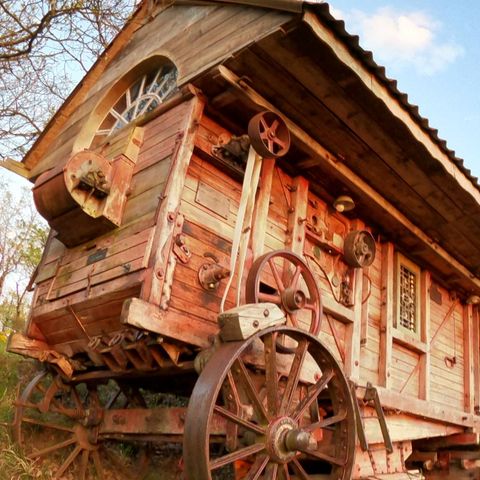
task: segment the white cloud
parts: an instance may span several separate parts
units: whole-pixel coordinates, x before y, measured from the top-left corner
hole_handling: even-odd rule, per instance
[[[464,54],[464,48],[453,41],[443,37],[442,24],[423,12],[418,11],[408,12],[402,12],[390,7],[383,7],[371,14],[356,10],[347,14],[338,10],[333,12],[334,16],[345,19],[347,23],[347,29],[352,32],[359,33],[362,46],[367,49],[372,50],[375,56],[380,62],[391,66],[408,68],[412,66],[421,74],[431,75],[445,69],[458,58]]]

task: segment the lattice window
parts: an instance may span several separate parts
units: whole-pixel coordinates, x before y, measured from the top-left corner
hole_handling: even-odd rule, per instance
[[[400,326],[410,331],[415,332],[417,331],[416,305],[417,305],[417,279],[416,275],[403,265],[400,265],[399,280],[400,297],[399,300],[400,304],[398,321]]]
[[[142,76],[138,79],[125,91],[114,105],[109,111],[96,133],[96,138],[94,143],[98,143],[103,138],[110,135],[128,124],[136,118],[151,111],[166,100],[177,91],[177,70],[173,65],[168,64]]]
[[[397,253],[397,309],[396,326],[397,328],[411,333],[415,335],[419,335],[419,323],[420,303],[419,291],[420,271],[419,267],[414,264],[404,257]]]

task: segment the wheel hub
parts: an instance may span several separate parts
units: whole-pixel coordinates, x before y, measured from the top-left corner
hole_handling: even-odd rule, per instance
[[[282,417],[273,421],[268,428],[266,438],[266,445],[270,458],[277,463],[285,463],[293,459],[299,449],[307,449],[310,443],[310,434],[299,429],[297,424],[292,418],[286,417]]]
[[[303,291],[291,288],[286,288],[282,295],[282,303],[284,307],[287,311],[291,313],[297,310],[304,308],[306,304],[307,299],[305,294]]]
[[[97,436],[95,431],[96,429],[87,428],[80,424],[76,424],[74,428],[74,432],[75,436],[78,446],[85,450],[91,451],[96,450],[100,447],[97,443]]]

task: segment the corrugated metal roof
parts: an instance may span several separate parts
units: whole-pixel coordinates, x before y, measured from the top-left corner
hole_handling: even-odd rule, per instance
[[[361,60],[364,64],[376,77],[380,82],[386,86],[393,97],[397,99],[412,117],[449,158],[472,183],[476,188],[480,190],[480,186],[477,177],[472,174],[471,170],[465,167],[464,160],[456,156],[454,151],[447,146],[447,142],[438,136],[438,130],[431,127],[428,120],[420,114],[418,106],[410,103],[407,95],[399,90],[397,85],[397,81],[387,77],[385,67],[379,65],[375,62],[372,52],[365,50],[360,46],[359,37],[348,33],[345,27],[345,22],[334,17],[330,11],[328,3],[323,3],[314,7],[315,12],[325,23],[344,43],[350,50],[352,54]]]

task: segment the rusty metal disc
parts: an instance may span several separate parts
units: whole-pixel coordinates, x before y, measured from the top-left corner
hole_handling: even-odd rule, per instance
[[[44,371],[37,374],[30,382],[17,400],[15,414],[12,428],[15,441],[30,459],[42,461],[48,459],[52,469],[52,479],[75,478],[79,480],[92,480],[114,474],[119,462],[123,464],[123,459],[119,458],[111,438],[103,438],[99,432],[105,409],[134,407],[138,406],[138,397],[118,389],[112,391],[111,386],[91,384],[66,384],[59,376]],[[133,470],[136,478],[143,478],[142,472],[146,467],[147,458],[140,446]],[[112,469],[112,460],[118,463]],[[131,470],[125,462],[125,471]]]
[[[284,156],[288,151],[290,147],[290,134],[287,126],[285,122],[280,116],[273,112],[269,111],[264,111],[254,116],[250,121],[248,127],[248,133],[252,146],[259,155],[264,158],[278,158]]]
[[[344,243],[344,259],[347,264],[348,265],[355,268],[362,268],[370,266],[374,261],[376,253],[376,246],[374,238],[370,232],[363,230],[356,231],[353,231],[347,234]]]
[[[314,276],[310,269],[301,257],[288,250],[276,250],[263,255],[256,259],[249,272],[246,284],[246,303],[273,302],[286,312],[288,324],[303,329],[315,335],[319,333],[321,327],[322,311],[321,294]]]
[[[262,331],[243,342],[226,342],[214,353],[199,377],[191,395],[185,422],[184,451],[185,472],[187,480],[212,480],[224,478],[268,478],[274,480],[289,478],[350,480],[354,462],[356,428],[353,401],[348,383],[339,364],[327,348],[317,339],[306,332],[288,327],[273,327]],[[277,339],[280,335],[288,338],[297,346],[289,358],[277,351]]]

